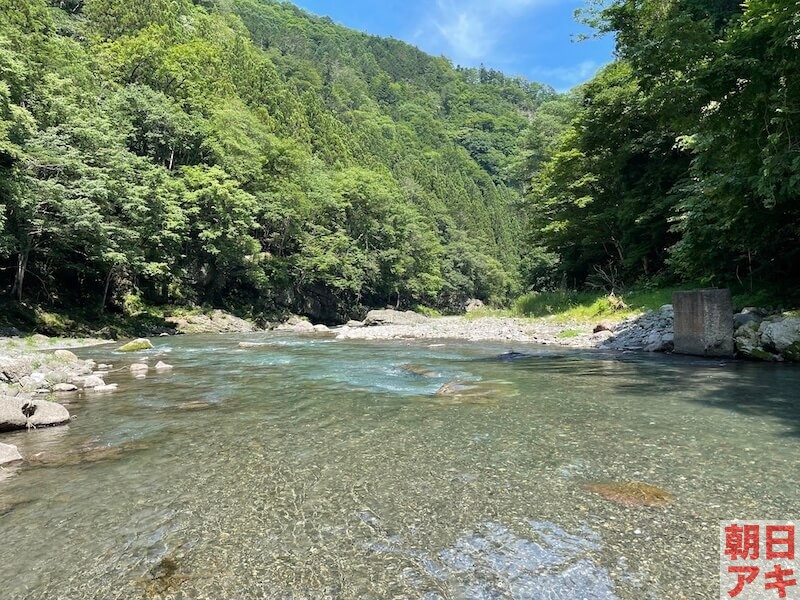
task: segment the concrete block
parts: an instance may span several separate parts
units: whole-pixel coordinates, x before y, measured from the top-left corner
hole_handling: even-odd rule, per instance
[[[674,353],[714,357],[729,357],[734,355],[733,328],[733,308],[729,289],[704,289],[673,293],[674,321]]]

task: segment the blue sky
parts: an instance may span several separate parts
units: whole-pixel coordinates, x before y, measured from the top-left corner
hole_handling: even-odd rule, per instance
[[[369,0],[293,0],[295,4],[315,14],[328,16],[340,24],[376,35],[389,36],[412,43],[428,53],[447,56],[455,63],[466,66],[476,66],[482,63],[512,75],[522,75],[532,80],[547,83],[562,91],[585,81],[612,58],[613,40],[609,37],[581,42],[572,41],[576,34],[588,32],[573,16],[575,9],[585,6],[585,0]]]

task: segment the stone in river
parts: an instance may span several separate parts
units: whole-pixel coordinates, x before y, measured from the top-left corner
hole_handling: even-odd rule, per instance
[[[649,484],[637,482],[627,482],[621,483],[609,482],[607,483],[593,483],[586,486],[588,490],[614,502],[629,506],[664,506],[673,500],[673,496],[665,490]]]
[[[2,443],[0,443],[0,465],[12,463],[22,461],[23,459],[18,450],[16,446]]]
[[[132,352],[151,349],[154,348],[152,344],[148,339],[144,338],[139,338],[125,344],[117,349],[118,351],[123,352]]]
[[[5,431],[59,425],[69,422],[70,416],[66,408],[59,404],[43,400],[36,400],[19,397],[1,396],[0,401],[0,431]]]

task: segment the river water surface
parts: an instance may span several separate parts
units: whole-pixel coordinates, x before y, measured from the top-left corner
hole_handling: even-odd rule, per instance
[[[75,419],[70,426],[3,436],[34,460],[0,483],[0,597],[22,599],[247,598],[715,598],[719,592],[719,520],[724,519],[791,519],[800,515],[800,369],[782,366],[514,346],[531,357],[497,359],[509,346],[451,342],[353,342],[275,334],[163,337],[145,357],[172,363],[175,370],[136,380],[125,369],[106,378],[121,385],[116,394],[80,396],[68,405]],[[589,491],[588,484],[605,482],[644,482],[667,490],[675,499],[662,507],[620,505]],[[135,358],[101,347],[78,350],[80,356],[126,368]],[[450,381],[474,382],[477,392],[437,397],[436,390]],[[257,348],[239,348],[240,341],[267,343]]]

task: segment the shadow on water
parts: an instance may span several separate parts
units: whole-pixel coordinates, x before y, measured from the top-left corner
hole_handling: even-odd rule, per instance
[[[601,376],[607,379],[616,393],[623,395],[652,397],[655,403],[659,394],[682,391],[685,401],[734,412],[750,418],[766,417],[780,421],[790,428],[784,435],[800,438],[800,365],[746,362],[727,359],[710,359],[674,355],[588,351],[556,352],[548,351],[537,354],[507,353],[490,359],[513,363],[515,368],[529,369],[580,378],[594,378]]]

